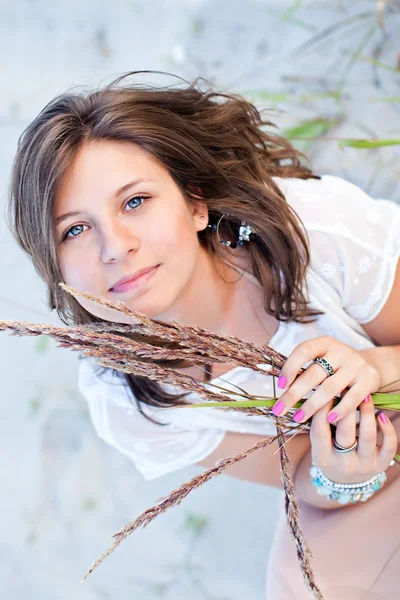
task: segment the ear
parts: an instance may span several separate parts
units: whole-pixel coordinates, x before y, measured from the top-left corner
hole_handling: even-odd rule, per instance
[[[202,196],[201,189],[197,186],[188,185],[188,191],[191,197],[190,207],[191,207],[193,218],[195,222],[197,231],[203,230],[207,227],[208,223],[208,207],[206,203],[202,200]]]
[[[195,225],[196,231],[201,231],[207,228],[208,224],[208,208],[206,204],[201,202],[197,202],[191,206],[192,210],[193,220]]]

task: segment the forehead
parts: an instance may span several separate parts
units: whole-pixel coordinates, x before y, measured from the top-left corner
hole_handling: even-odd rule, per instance
[[[158,181],[163,181],[168,178],[168,171],[162,164],[150,154],[134,143],[104,140],[97,140],[83,144],[78,150],[72,163],[66,172],[60,184],[57,194],[56,202],[57,206],[63,205],[71,200],[75,202],[80,198],[91,197],[100,193],[107,196],[114,195],[121,187],[139,178],[146,178]]]

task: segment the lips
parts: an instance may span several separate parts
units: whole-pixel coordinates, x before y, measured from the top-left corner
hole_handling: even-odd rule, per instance
[[[111,287],[109,291],[114,291],[125,284],[134,281],[138,279],[143,275],[151,271],[160,265],[155,265],[155,266],[144,268],[137,271],[134,274],[125,276],[119,280]]]

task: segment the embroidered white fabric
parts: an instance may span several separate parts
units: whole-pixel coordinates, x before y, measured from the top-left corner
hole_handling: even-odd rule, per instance
[[[325,312],[313,323],[280,323],[278,330],[270,341],[270,345],[287,357],[301,341],[323,335],[331,335],[356,348],[373,347],[374,343],[360,324],[369,322],[380,312],[391,291],[400,250],[400,206],[392,201],[372,198],[357,186],[337,177],[326,175],[319,180],[284,179],[274,178],[287,200],[303,222],[309,238],[311,259],[306,278],[307,291],[311,306]],[[145,405],[143,411],[165,425],[152,424],[138,409],[132,392],[110,368],[98,375],[102,368],[89,358],[79,357],[79,388],[87,400],[92,421],[99,437],[130,458],[145,478],[152,479],[202,460],[219,445],[227,431],[258,434],[267,436],[275,434],[277,428],[266,418],[208,408],[192,410],[180,409],[158,409]],[[243,367],[237,367],[210,382],[233,388],[236,383],[253,394],[272,395],[272,378]],[[195,402],[201,401],[199,395],[192,393],[186,399]],[[261,284],[249,273],[243,274],[259,286]],[[174,392],[173,386],[163,385],[166,390]],[[279,396],[284,391],[277,390]]]

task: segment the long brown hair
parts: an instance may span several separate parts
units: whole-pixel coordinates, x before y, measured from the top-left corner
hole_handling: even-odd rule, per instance
[[[305,163],[305,157],[284,138],[264,128],[276,127],[270,120],[264,120],[260,111],[240,95],[219,91],[213,85],[201,86],[202,78],[181,86],[154,87],[126,82],[126,78],[145,72],[126,73],[101,89],[65,93],[52,99],[20,136],[12,171],[7,220],[10,230],[21,247],[30,257],[38,274],[47,286],[49,308],[54,309],[65,324],[84,324],[105,322],[87,311],[58,285],[62,278],[58,260],[58,245],[54,221],[55,198],[63,178],[82,144],[95,139],[131,142],[146,150],[162,163],[189,203],[196,198],[195,190],[201,190],[201,200],[207,203],[211,223],[216,222],[222,214],[227,213],[232,216],[220,223],[225,238],[236,234],[241,219],[256,227],[258,235],[248,246],[253,272],[264,288],[265,310],[280,321],[310,322],[320,313],[310,308],[302,290],[309,258],[307,235],[297,215],[287,202],[272,177],[318,178]],[[141,410],[141,403],[157,406],[180,404],[185,394],[176,395],[167,393],[158,383],[149,379],[116,371],[130,387]],[[221,257],[221,247],[211,227],[198,233],[199,243],[212,255]],[[183,361],[162,361],[164,366],[183,368],[191,364]]]

